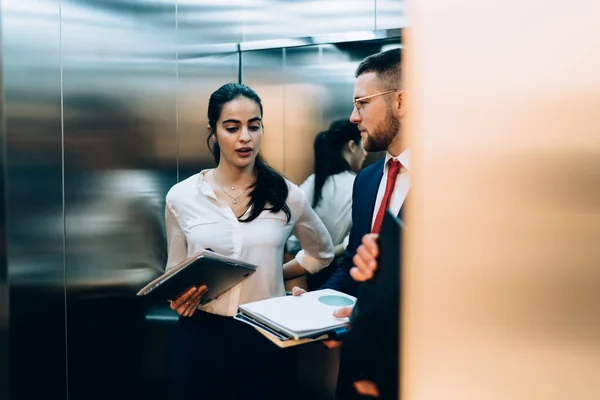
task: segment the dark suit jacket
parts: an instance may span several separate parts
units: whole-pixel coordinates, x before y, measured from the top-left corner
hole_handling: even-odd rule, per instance
[[[400,256],[401,226],[390,212],[383,221],[382,230],[378,241],[380,252],[378,259],[379,267],[374,277],[360,286],[357,300],[351,319],[352,330],[345,336],[341,356],[344,378],[340,383],[339,391],[341,400],[356,398],[352,382],[367,380],[376,383],[379,388],[381,400],[398,399],[398,381],[399,367],[398,354],[399,350],[400,280]]]
[[[329,279],[320,289],[328,288],[340,291],[351,295],[356,296],[358,292],[358,283],[350,276],[349,272],[353,265],[352,259],[361,243],[362,237],[366,234],[370,233],[378,189],[383,175],[383,170],[385,159],[381,159],[360,171],[357,175],[354,181],[352,211],[352,225],[349,237],[349,242],[342,260],[338,268]]]
[[[376,279],[365,285],[369,286],[378,281],[376,287],[362,287],[350,276],[349,271],[353,266],[352,259],[361,243],[364,235],[370,233],[377,195],[382,176],[385,159],[382,159],[361,171],[355,179],[353,191],[352,224],[348,245],[340,266],[322,288],[329,288],[344,292],[358,297],[360,302],[362,290],[382,290],[381,296],[376,299],[371,295],[370,304],[357,307],[364,311],[360,329],[356,329],[339,338],[344,339],[338,382],[338,395],[341,400],[366,398],[357,394],[353,386],[353,382],[364,379],[376,382],[380,388],[382,400],[397,399],[398,353],[398,315],[399,285],[398,270],[392,269],[383,274],[379,273]],[[399,254],[395,254],[398,261]]]

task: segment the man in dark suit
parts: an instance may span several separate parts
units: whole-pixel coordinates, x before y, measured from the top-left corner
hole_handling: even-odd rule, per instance
[[[405,111],[405,93],[401,88],[401,49],[394,49],[367,57],[358,66],[355,74],[354,105],[350,120],[357,125],[361,133],[364,148],[369,152],[386,151],[386,157],[363,169],[355,178],[353,191],[352,224],[349,240],[343,259],[339,267],[322,288],[330,288],[353,295],[358,295],[359,282],[372,278],[376,264],[372,250],[373,240],[379,232],[386,208],[394,214],[399,214],[410,187],[410,154],[401,135],[401,124]],[[366,381],[349,382],[347,378],[352,376],[349,366],[344,366],[344,358],[342,355],[338,385],[339,399],[365,398],[361,395],[375,397],[379,395],[379,390],[372,382]],[[352,310],[347,308],[336,311],[336,317],[349,317]],[[340,342],[328,341],[324,343],[329,347],[340,346]],[[294,295],[300,295],[304,291],[299,288],[293,288]],[[364,236],[367,243],[362,245]]]

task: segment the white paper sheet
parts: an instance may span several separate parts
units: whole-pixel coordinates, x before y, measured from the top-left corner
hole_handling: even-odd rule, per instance
[[[357,299],[352,296],[329,289],[322,290],[305,293],[300,296],[288,296],[275,298],[247,304],[239,306],[242,309],[257,314],[287,329],[298,333],[339,326],[348,322],[349,318],[337,318],[333,316],[333,312],[337,309],[347,306],[352,306]]]

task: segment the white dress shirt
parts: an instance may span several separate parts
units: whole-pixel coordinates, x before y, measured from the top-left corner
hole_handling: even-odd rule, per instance
[[[298,263],[310,273],[314,273],[329,265],[333,258],[333,246],[329,235],[324,225],[312,209],[305,195],[296,185],[287,181],[289,192],[286,202],[291,212],[291,222],[286,224],[286,214],[282,211],[275,213],[265,210],[255,219],[248,223],[239,222],[231,208],[217,198],[212,188],[204,179],[207,169],[173,186],[166,196],[166,226],[168,249],[167,269],[205,248],[210,248],[220,254],[241,260],[258,266],[255,273],[207,305],[198,307],[203,311],[226,316],[234,316],[240,304],[285,295],[283,276],[283,255],[285,242],[294,231],[303,248],[296,256]]]
[[[388,160],[393,159],[397,160],[403,165],[396,179],[395,185],[390,202],[389,208],[392,213],[396,215],[398,214],[406,198],[410,188],[410,171],[411,167],[410,160],[410,150],[406,148],[398,157],[394,157],[387,151],[384,166],[384,172],[379,185],[371,226],[372,229],[385,193],[388,171]]]
[[[344,243],[344,248],[348,243],[348,236],[352,223],[351,209],[352,207],[352,193],[354,181],[356,174],[351,171],[346,171],[328,177],[323,185],[321,193],[322,196],[314,210],[324,224],[331,237],[334,246]],[[300,190],[301,188],[312,205],[315,188],[315,175],[311,174],[300,186]],[[287,250],[292,253],[297,252],[300,248],[300,243],[296,237],[292,236],[288,241]]]

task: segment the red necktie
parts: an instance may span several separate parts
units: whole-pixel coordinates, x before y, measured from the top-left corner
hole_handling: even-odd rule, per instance
[[[372,233],[379,233],[384,217],[385,211],[389,206],[390,201],[394,190],[396,179],[400,170],[402,166],[400,162],[391,158],[388,162],[388,171],[385,192],[380,206],[373,226]]]

